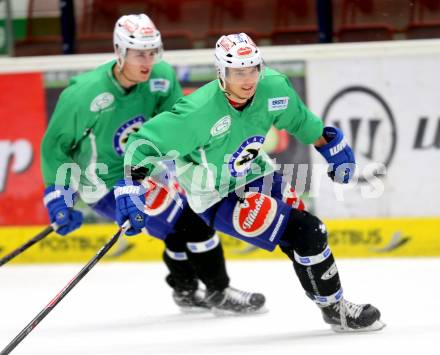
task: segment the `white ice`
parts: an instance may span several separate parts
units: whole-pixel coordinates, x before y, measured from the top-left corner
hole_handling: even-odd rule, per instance
[[[171,292],[164,282],[166,271],[162,263],[99,263],[14,350],[13,354],[51,355],[76,354],[100,355],[171,354],[322,354],[397,354],[438,354],[440,346],[440,258],[417,258],[411,259],[393,259],[339,260],[338,264],[346,298],[355,302],[369,302],[378,307],[387,326],[383,331],[369,333],[347,334],[334,334],[322,320],[319,311],[313,303],[305,297],[289,261],[228,261],[228,270],[232,280],[231,285],[243,289],[263,292],[267,298],[268,313],[254,316],[216,317],[210,313],[194,314],[181,314],[171,299]],[[4,348],[44,307],[80,269],[81,265],[53,265],[6,265],[0,268],[0,349]]]

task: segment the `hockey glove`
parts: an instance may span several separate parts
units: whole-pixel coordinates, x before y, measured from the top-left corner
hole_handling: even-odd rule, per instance
[[[119,226],[122,226],[126,220],[130,220],[131,227],[124,233],[129,236],[135,235],[141,232],[142,228],[144,228],[146,216],[144,211],[145,205],[145,196],[146,190],[144,186],[136,181],[120,180],[116,183],[114,191],[116,202],[116,220]]]
[[[66,189],[61,186],[48,186],[45,190],[44,203],[48,210],[50,220],[54,227],[57,233],[63,236],[71,232],[80,227],[83,221],[83,216],[81,212],[73,209],[73,206],[76,195],[71,189]]]
[[[334,181],[340,183],[348,183],[353,177],[355,170],[355,158],[352,150],[345,139],[341,130],[334,127],[325,127],[323,134],[328,143],[320,147],[315,147],[320,154],[324,157],[329,164],[328,175]]]

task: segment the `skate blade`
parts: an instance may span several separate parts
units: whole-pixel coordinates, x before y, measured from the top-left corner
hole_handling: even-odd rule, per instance
[[[179,307],[181,313],[186,314],[191,314],[206,313],[210,311],[211,311],[211,309],[204,307]]]
[[[214,315],[219,317],[236,316],[248,316],[264,314],[268,312],[269,312],[268,308],[264,307],[254,310],[248,310],[239,312],[230,310],[218,309],[220,308],[213,307],[211,310]]]
[[[348,333],[367,332],[378,331],[383,329],[386,325],[385,323],[380,320],[376,320],[373,324],[367,327],[358,329],[343,327],[339,325],[331,325],[332,330],[338,333]]]

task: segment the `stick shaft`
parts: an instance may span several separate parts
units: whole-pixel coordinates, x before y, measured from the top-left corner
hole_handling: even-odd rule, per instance
[[[124,228],[121,228],[98,252],[78,273],[43,309],[10,343],[1,351],[0,355],[7,355],[43,320],[53,309],[74,287],[96,264],[108,251],[116,242],[124,231]]]
[[[12,259],[26,250],[33,245],[47,236],[54,230],[52,226],[49,226],[31,239],[29,240],[21,246],[16,249],[2,258],[0,260],[0,266],[4,265],[6,263]]]

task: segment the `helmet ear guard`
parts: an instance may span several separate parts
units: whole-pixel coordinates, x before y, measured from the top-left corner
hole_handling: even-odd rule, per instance
[[[141,14],[137,15],[126,15],[119,18],[116,23],[113,34],[113,43],[118,65],[121,70],[127,55],[128,49],[144,50],[157,49],[158,51],[157,57],[159,60],[162,56],[163,46],[160,33],[155,26],[151,19],[146,14]]]

